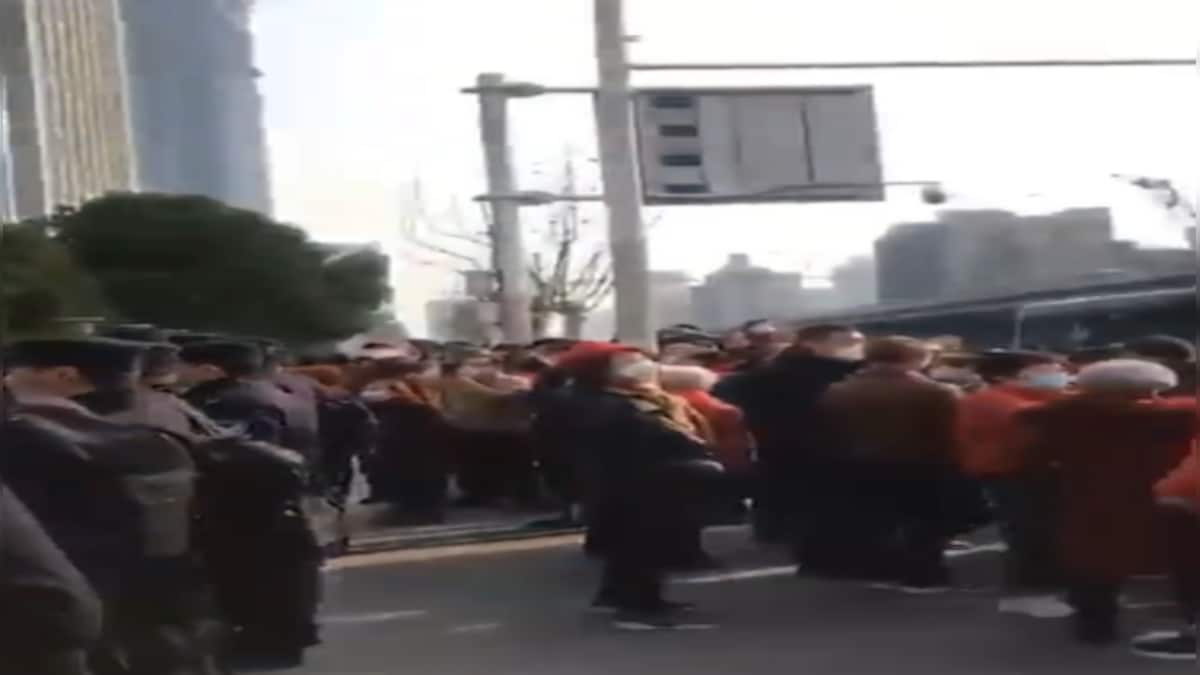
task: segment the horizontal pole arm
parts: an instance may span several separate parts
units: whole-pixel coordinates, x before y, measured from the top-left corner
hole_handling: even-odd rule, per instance
[[[1197,67],[1197,58],[1088,59],[998,60],[943,61],[939,60],[886,61],[870,62],[811,62],[789,63],[635,63],[630,65],[631,70],[640,71],[767,70],[857,70],[880,69],[929,69],[1006,68],[1147,67]]]

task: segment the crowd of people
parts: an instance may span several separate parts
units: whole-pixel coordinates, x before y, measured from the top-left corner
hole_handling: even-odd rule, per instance
[[[350,352],[292,361],[274,341],[135,326],[105,326],[98,337],[26,340],[5,346],[0,446],[0,633],[25,637],[0,648],[0,673],[199,675],[245,664],[296,665],[318,640],[321,562],[345,550],[344,518],[357,472],[366,475],[370,502],[385,504],[401,522],[438,523],[452,507],[558,508],[560,524],[587,526],[586,552],[604,562],[593,608],[614,613],[614,626],[634,631],[686,627],[689,607],[663,596],[667,572],[719,565],[704,549],[701,532],[709,524],[749,519],[759,542],[789,548],[803,576],[870,583],[908,593],[940,593],[955,581],[945,555],[952,540],[995,524],[1005,544],[1006,605],[1010,611],[1071,615],[1075,638],[1090,645],[1117,642],[1120,589],[1134,575],[1169,575],[1181,616],[1180,631],[1137,638],[1135,650],[1159,658],[1195,657],[1194,619],[1200,610],[1200,494],[1194,349],[1185,341],[1161,335],[1068,353],[971,349],[957,340],[864,335],[849,326],[815,324],[788,334],[761,320],[719,337],[685,325],[662,330],[655,352],[617,343],[547,339],[528,345],[366,343]]]

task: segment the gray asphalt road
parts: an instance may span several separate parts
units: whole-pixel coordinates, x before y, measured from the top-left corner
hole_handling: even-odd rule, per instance
[[[1068,640],[1066,623],[998,613],[995,591],[987,586],[995,578],[996,554],[985,551],[962,557],[958,563],[965,589],[947,595],[916,597],[859,586],[798,579],[781,568],[787,561],[752,548],[738,532],[717,535],[716,549],[733,565],[729,573],[676,582],[673,597],[701,603],[704,617],[719,621],[720,627],[710,631],[634,634],[613,631],[603,618],[583,613],[597,573],[568,539],[456,549],[448,552],[409,552],[350,559],[328,574],[325,645],[311,652],[305,675],[372,675],[422,673],[445,675],[670,675],[843,674],[953,674],[1026,675],[1074,673],[1105,674],[1192,672],[1193,665],[1146,662],[1119,648],[1100,650],[1078,647]],[[1126,611],[1130,631],[1173,626],[1167,608],[1146,606]],[[1160,597],[1152,585],[1131,594],[1131,599],[1150,606]]]

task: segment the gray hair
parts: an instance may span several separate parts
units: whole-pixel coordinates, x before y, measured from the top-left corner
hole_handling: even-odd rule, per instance
[[[1100,392],[1157,392],[1172,389],[1178,385],[1178,375],[1169,368],[1154,362],[1137,359],[1116,359],[1096,363],[1083,368],[1078,375],[1077,384],[1083,391]]]

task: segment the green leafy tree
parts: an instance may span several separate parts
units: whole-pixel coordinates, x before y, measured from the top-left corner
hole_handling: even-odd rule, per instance
[[[303,231],[249,211],[236,209],[204,197],[114,194],[86,203],[76,211],[58,214],[54,223],[60,238],[80,263],[94,276],[116,312],[124,319],[172,327],[260,335],[300,343],[343,338],[362,330],[386,293],[386,265],[367,264],[353,256],[327,265],[328,252],[309,241]]]
[[[78,265],[67,248],[52,236],[53,231],[44,220],[0,226],[0,339],[53,332],[63,329],[62,319],[70,317],[95,317],[105,314],[105,306],[96,280]]]

